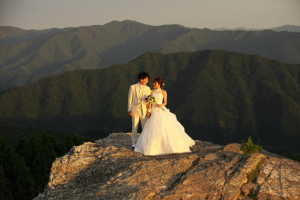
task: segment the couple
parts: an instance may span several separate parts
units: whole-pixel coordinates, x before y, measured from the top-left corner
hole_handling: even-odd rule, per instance
[[[149,74],[145,72],[141,72],[138,76],[139,82],[136,84],[130,86],[128,97],[128,110],[129,114],[132,118],[132,146],[134,150],[145,155],[162,155],[176,153],[183,153],[190,152],[189,147],[194,145],[195,141],[190,138],[185,132],[184,128],[177,120],[176,115],[170,112],[165,106],[167,103],[167,92],[163,88],[163,79],[159,77],[154,79],[153,85],[155,90],[151,90],[147,85],[149,78]],[[151,107],[145,99],[150,95],[155,98],[156,104]],[[139,120],[141,121],[143,131],[140,136],[137,136],[137,132]]]

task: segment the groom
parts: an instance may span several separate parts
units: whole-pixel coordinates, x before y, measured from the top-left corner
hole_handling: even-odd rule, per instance
[[[130,86],[128,97],[128,112],[129,114],[132,118],[132,148],[134,148],[138,138],[137,133],[138,125],[140,119],[141,121],[142,128],[143,130],[144,126],[148,116],[149,118],[151,114],[150,106],[147,106],[146,108],[145,102],[145,98],[146,98],[151,94],[150,89],[146,84],[147,84],[150,77],[148,73],[144,72],[141,72],[138,76],[139,82],[136,84]],[[148,111],[147,107],[150,109]]]

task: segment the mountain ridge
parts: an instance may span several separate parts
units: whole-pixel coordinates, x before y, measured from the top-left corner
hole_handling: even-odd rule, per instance
[[[104,25],[99,25],[60,29],[39,30],[35,34],[34,30],[24,31],[16,30],[15,33],[10,33],[16,37],[7,37],[0,40],[0,86],[4,89],[11,87],[27,85],[45,77],[58,74],[76,69],[99,69],[108,67],[118,63],[125,63],[147,52],[167,53],[171,53],[184,51],[189,52],[206,49],[224,49],[230,51],[254,54],[258,54],[268,58],[280,60],[292,63],[300,63],[300,33],[265,31],[214,31],[207,29],[193,29],[184,27],[180,25],[172,25],[152,26],[132,21],[113,21]]]
[[[282,26],[277,27],[262,29],[251,28],[239,27],[230,29],[228,28],[219,28],[213,29],[211,30],[222,31],[228,30],[231,31],[241,30],[248,31],[255,31],[272,30],[278,32],[282,31],[293,32],[300,32],[300,26],[292,25],[284,25]]]

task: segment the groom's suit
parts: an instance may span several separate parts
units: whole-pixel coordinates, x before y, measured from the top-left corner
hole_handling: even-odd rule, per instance
[[[128,96],[128,112],[130,112],[135,115],[133,116],[132,117],[132,144],[135,145],[138,139],[137,132],[139,120],[141,120],[142,128],[144,128],[144,125],[147,119],[146,114],[147,114],[147,108],[145,104],[145,98],[147,98],[151,93],[149,86],[137,84],[131,85]],[[149,110],[148,110],[149,113],[151,111]]]

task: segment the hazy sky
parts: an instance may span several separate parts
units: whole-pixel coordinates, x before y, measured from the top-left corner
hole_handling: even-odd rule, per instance
[[[219,28],[223,27],[228,28],[244,27],[249,28],[271,28],[284,25],[295,25],[300,26],[300,0],[84,0],[0,0],[0,26],[13,26],[25,29],[36,29],[73,27],[93,25],[102,25],[114,20],[122,21],[128,19],[151,25],[176,24],[180,24],[187,27],[204,28]]]

